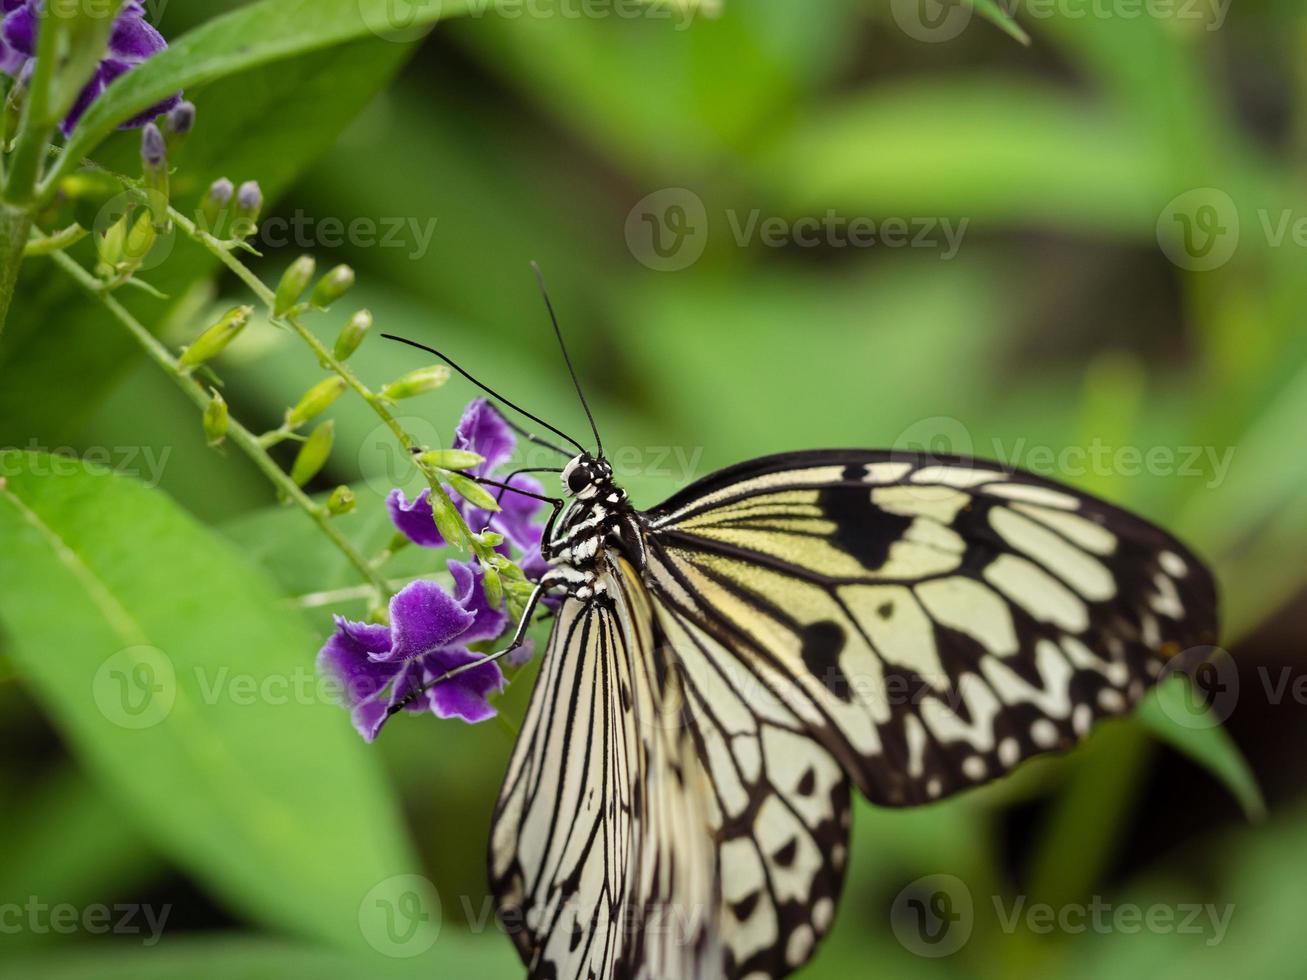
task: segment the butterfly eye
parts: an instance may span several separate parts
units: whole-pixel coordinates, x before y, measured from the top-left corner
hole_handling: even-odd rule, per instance
[[[587,487],[591,481],[588,471],[579,466],[567,475],[567,486],[570,492],[574,494],[579,493]]]

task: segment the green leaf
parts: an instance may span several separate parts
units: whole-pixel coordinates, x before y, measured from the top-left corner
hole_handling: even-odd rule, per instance
[[[229,78],[198,92],[187,90],[198,106],[201,121],[175,154],[174,199],[179,208],[188,212],[213,180],[225,174],[237,180],[257,178],[271,201],[296,179],[309,162],[332,147],[341,131],[392,77],[412,49],[406,46],[358,42],[326,52],[318,52]],[[0,349],[0,444],[29,446],[33,436],[51,448],[77,438],[88,417],[122,375],[137,350],[101,306],[38,260],[23,263],[23,275]],[[196,281],[211,273],[217,260],[179,235],[165,263],[143,275],[175,300],[171,306],[145,297],[120,293],[120,297],[148,326],[168,318]],[[123,172],[139,166],[139,133],[121,133],[97,150],[96,161]],[[95,260],[87,242],[72,252],[87,264]],[[101,427],[114,421],[98,417],[94,423]],[[47,411],[50,404],[60,405],[58,414]],[[207,458],[202,441],[195,444]]]
[[[321,639],[281,603],[264,572],[185,515],[161,493],[70,461],[24,452],[0,493],[0,537],[7,553],[0,569],[0,620],[14,664],[85,767],[109,788],[159,850],[237,908],[263,922],[346,949],[363,946],[362,902],[376,886],[416,867],[390,794],[331,692],[317,684],[313,658]]]
[[[444,0],[438,3],[411,0],[335,0],[262,0],[211,20],[174,41],[169,48],[115,82],[86,114],[65,149],[65,159],[75,162],[89,155],[117,126],[175,92],[251,69],[359,38],[374,36],[377,44],[413,37],[408,31],[382,39],[385,25],[394,22],[396,7],[405,8],[405,21],[413,30],[465,11],[472,0]]]
[[[858,214],[923,215],[966,215],[973,224],[1007,222],[1041,224],[1053,220],[1063,229],[1154,237],[1158,213],[1173,193],[1171,158],[1146,129],[1137,128],[1084,98],[1030,87],[1028,80],[970,74],[954,80],[918,80],[908,84],[878,86],[806,117],[776,147],[760,154],[757,178],[776,195],[785,214],[812,214],[831,207]]]
[[[1211,772],[1237,800],[1249,821],[1260,822],[1266,816],[1266,807],[1256,778],[1242,752],[1226,730],[1212,717],[1203,718],[1199,724],[1191,720],[1182,723],[1176,719],[1194,719],[1194,709],[1187,702],[1193,699],[1186,689],[1187,679],[1176,678],[1173,682],[1160,684],[1152,696],[1146,699],[1137,712],[1140,721],[1156,736]]]
[[[129,949],[124,943],[115,947],[68,952],[14,961],[0,968],[0,977],[52,980],[168,980],[184,976],[190,980],[282,980],[289,977],[312,977],[316,980],[355,980],[360,977],[377,977],[386,980],[428,980],[433,977],[512,976],[517,964],[510,942],[494,927],[482,935],[474,936],[448,927],[442,929],[429,953],[405,959],[370,956],[346,956],[331,951],[240,937],[225,937],[215,940],[174,940],[150,949]]]
[[[1012,15],[1007,12],[993,0],[968,0],[969,4],[1010,36],[1025,46],[1029,46],[1031,42],[1030,36],[1019,24]]]

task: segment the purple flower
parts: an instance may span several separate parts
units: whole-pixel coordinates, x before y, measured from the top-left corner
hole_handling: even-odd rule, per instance
[[[64,135],[70,134],[84,113],[112,82],[167,47],[165,39],[145,18],[144,5],[138,0],[125,0],[113,26],[106,55],[80,94],[61,126]],[[29,69],[31,61],[35,56],[44,0],[0,0],[0,11],[4,15],[0,27],[0,71],[17,78]],[[123,124],[122,129],[138,128],[179,104],[182,96],[178,92]]]
[[[516,439],[503,418],[485,399],[476,399],[468,405],[456,430],[452,448],[476,453],[486,460],[470,473],[479,477],[490,477],[508,462],[516,449]],[[538,555],[543,529],[533,522],[544,502],[509,490],[501,492],[492,486],[491,491],[500,501],[502,510],[498,512],[479,510],[456,496],[456,505],[472,531],[479,532],[487,528],[502,535],[526,555]],[[446,543],[436,528],[427,489],[410,502],[402,490],[395,489],[389,496],[387,505],[396,528],[413,542],[424,547],[441,547]],[[539,482],[526,475],[518,475],[508,481],[510,486],[538,494],[543,491]],[[502,545],[500,551],[508,556],[508,548]]]
[[[468,644],[497,639],[507,626],[506,613],[489,607],[484,597],[481,568],[471,563],[450,562],[448,566],[455,582],[452,595],[433,582],[417,581],[404,588],[390,603],[390,626],[351,622],[337,616],[337,630],[319,652],[318,670],[340,682],[357,731],[370,743],[387,720],[389,708],[405,696],[452,669],[473,663],[486,655],[468,650]],[[489,695],[503,690],[505,681],[498,665],[486,663],[432,688],[407,707],[411,712],[431,711],[441,718],[459,718],[472,724],[494,717],[497,711],[487,701]]]

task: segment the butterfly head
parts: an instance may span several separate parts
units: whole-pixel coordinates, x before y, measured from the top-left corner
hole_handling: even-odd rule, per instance
[[[588,499],[596,496],[603,490],[612,486],[613,469],[606,459],[595,457],[588,453],[584,453],[571,460],[562,472],[561,479],[564,490],[568,495],[581,499]]]

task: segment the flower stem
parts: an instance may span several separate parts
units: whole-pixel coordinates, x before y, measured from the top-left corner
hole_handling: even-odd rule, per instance
[[[12,300],[31,227],[31,217],[28,211],[0,202],[0,334],[2,334]]]
[[[305,512],[383,599],[392,593],[390,585],[332,522],[326,510],[313,502],[267,453],[257,436],[233,419],[229,421],[227,436],[264,474],[281,494]],[[212,397],[199,382],[183,369],[169,350],[114,297],[105,291],[100,281],[63,252],[56,252],[50,257],[89,294],[100,302],[133,337],[156,364],[169,375],[202,412],[207,408]]]
[[[275,292],[269,287],[222,243],[173,207],[168,211],[173,221],[187,236],[209,251],[248,287],[267,308],[274,321],[288,326],[315,354],[322,365],[336,374],[369,405],[411,457],[421,448],[391,412],[385,399],[367,387],[347,365],[340,361],[304,324],[295,309],[282,316],[274,316]],[[456,513],[441,482],[434,473],[414,459],[414,463],[427,479],[433,496],[440,495],[448,505],[447,512]],[[479,543],[459,517],[466,543],[481,560],[490,561],[493,549]]]

